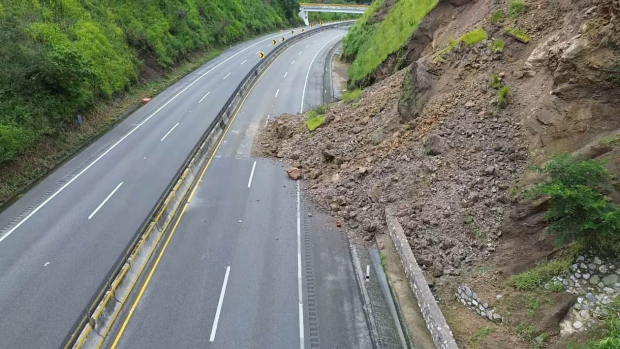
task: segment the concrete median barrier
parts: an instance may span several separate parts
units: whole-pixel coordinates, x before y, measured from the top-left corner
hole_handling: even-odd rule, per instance
[[[241,104],[260,76],[281,53],[295,43],[307,37],[323,31],[339,27],[349,26],[352,22],[341,22],[306,31],[292,37],[281,43],[256,64],[239,85],[203,135],[156,204],[115,267],[109,274],[98,293],[93,297],[93,301],[86,309],[65,343],[65,348],[96,348],[104,341],[114,322],[162,238],[184,203],[188,201],[188,196],[208,162]]]

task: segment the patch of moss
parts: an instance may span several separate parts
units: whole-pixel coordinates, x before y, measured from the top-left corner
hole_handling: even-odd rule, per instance
[[[509,16],[513,18],[515,18],[524,13],[527,12],[528,8],[527,7],[522,0],[512,0],[510,1],[509,10]]]
[[[498,92],[498,105],[501,107],[505,107],[507,104],[508,103],[507,98],[508,93],[510,90],[508,86],[503,86]]]
[[[495,53],[502,53],[504,49],[505,45],[505,41],[501,39],[498,39],[494,40],[491,46],[492,51]]]
[[[520,29],[516,27],[508,27],[510,28],[506,28],[506,32],[510,34],[517,39],[525,43],[529,42],[530,40],[529,36],[523,31]]]
[[[491,15],[490,20],[492,24],[495,24],[504,22],[505,14],[504,16],[504,11],[500,9],[496,11]]]

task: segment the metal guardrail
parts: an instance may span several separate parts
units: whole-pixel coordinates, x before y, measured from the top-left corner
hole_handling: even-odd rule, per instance
[[[67,349],[81,346],[88,335],[97,325],[109,301],[114,297],[121,307],[123,302],[116,299],[115,291],[123,281],[124,276],[130,271],[130,267],[137,258],[149,260],[152,251],[148,252],[146,257],[140,254],[145,243],[151,243],[149,239],[156,227],[160,235],[154,243],[155,247],[166,230],[170,222],[185,199],[187,190],[179,200],[176,196],[183,185],[186,189],[192,187],[195,175],[189,185],[186,181],[190,175],[190,169],[199,157],[212,150],[206,145],[210,142],[209,138],[219,126],[223,132],[227,125],[223,119],[243,89],[248,90],[246,85],[250,79],[257,78],[261,67],[271,62],[281,53],[292,44],[304,38],[319,32],[348,24],[348,21],[322,26],[297,35],[286,41],[270,52],[249,71],[239,84],[188,155],[180,168],[167,186],[155,205],[141,225],[113,268],[106,276],[99,288],[99,292],[91,298],[90,305],[86,308],[65,339],[65,343],[61,347]],[[143,265],[136,278],[129,288],[130,291],[142,272]],[[176,207],[170,210],[172,200],[176,201]],[[111,319],[113,323],[117,313]],[[222,132],[217,138],[224,136]],[[108,328],[103,336],[107,334]],[[235,106],[234,111],[239,106]]]

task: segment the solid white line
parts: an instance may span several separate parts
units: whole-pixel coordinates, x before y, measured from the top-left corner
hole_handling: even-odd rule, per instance
[[[305,93],[310,72],[314,61],[318,55],[328,44],[336,39],[340,38],[343,36],[341,35],[342,36],[338,36],[333,39],[329,41],[319,49],[313,58],[308,69],[304,84],[302,95],[300,110],[300,113],[303,113],[303,109],[305,96]]]
[[[53,194],[49,197],[33,210],[23,219],[12,228],[6,232],[4,236],[0,237],[0,243],[9,236],[43,207],[94,165],[102,158],[133,133],[165,107],[173,101],[180,95],[196,83],[205,76],[223,64],[245,51],[263,42],[268,41],[281,35],[276,35],[260,41],[245,48],[219,63],[209,70],[201,75],[160,107],[120,139],[109,148],[80,172],[72,178]]]
[[[223,302],[227,284],[228,279],[230,270],[230,266],[228,266],[226,270],[225,276],[218,304],[214,321],[210,337],[210,342],[213,342],[215,337],[216,331]]]
[[[200,99],[199,103],[200,103],[210,94],[210,90],[204,97]]]
[[[292,66],[295,62],[295,61],[294,59],[291,64]]]
[[[284,77],[285,79],[288,73],[287,71],[284,75]]]
[[[248,61],[246,60],[245,60],[240,64],[242,65],[246,62]]]
[[[279,90],[278,88],[274,98],[278,96]]]
[[[248,183],[248,188],[252,187],[251,186],[251,184],[253,177],[256,165],[256,161],[254,161],[251,172]]]
[[[232,73],[230,72],[222,79],[224,80]]]
[[[180,123],[176,123],[163,137],[160,141],[160,142],[164,140],[179,124]]]
[[[302,275],[301,252],[301,239],[300,206],[300,188],[299,181],[297,181],[297,252],[298,256],[297,260],[298,264],[298,291],[299,313],[299,319],[300,341],[300,348],[303,349],[305,344],[304,341],[304,323],[303,316],[304,312],[303,307]]]
[[[117,186],[103,201],[91,214],[88,218],[89,221],[100,209],[110,198],[121,186],[123,183],[122,181],[121,183],[117,185]]]

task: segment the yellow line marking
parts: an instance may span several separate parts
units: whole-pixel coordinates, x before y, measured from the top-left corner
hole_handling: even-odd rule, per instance
[[[116,338],[111,347],[111,349],[115,349],[117,346],[127,326],[151,279],[172,237],[176,231],[178,225],[185,213],[188,205],[191,201],[206,172],[219,149],[228,131],[238,115],[246,100],[252,92],[254,88],[267,71],[277,59],[275,59],[262,73],[252,87],[248,94],[244,98],[242,102],[237,109],[231,121],[227,126],[214,151],[208,161],[192,191],[168,237],[141,289],[128,314]],[[294,45],[292,45],[282,52],[283,53]],[[109,327],[113,327],[113,322]],[[100,344],[100,346],[103,342],[103,338]]]

